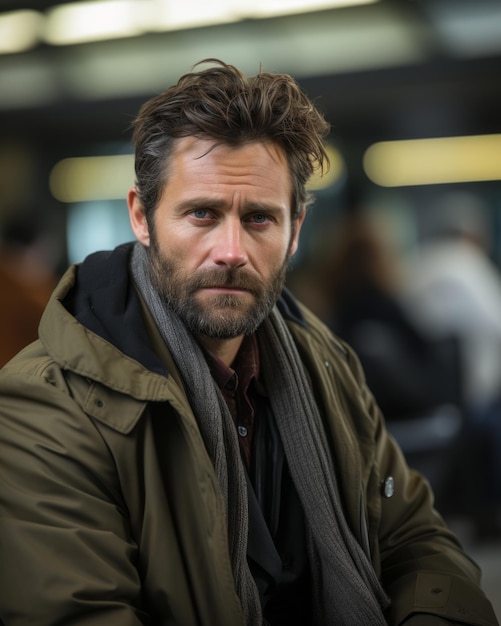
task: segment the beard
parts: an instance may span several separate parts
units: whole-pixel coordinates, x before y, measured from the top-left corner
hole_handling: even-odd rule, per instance
[[[172,259],[167,258],[160,250],[156,241],[152,238],[148,250],[150,261],[150,272],[153,285],[166,305],[175,312],[194,335],[224,340],[254,333],[273,308],[284,286],[288,262],[288,254],[279,267],[274,270],[268,280],[264,282],[244,268],[231,268],[225,267],[197,271],[189,275]],[[209,300],[202,302],[197,299],[197,292],[205,288],[232,288],[245,291],[245,294],[216,294]]]

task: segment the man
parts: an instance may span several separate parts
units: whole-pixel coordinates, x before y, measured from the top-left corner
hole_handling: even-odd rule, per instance
[[[128,194],[129,217],[138,242],[93,255],[64,275],[44,313],[39,340],[7,365],[1,374],[1,504],[0,617],[7,626],[71,624],[212,626],[277,625],[469,624],[486,626],[498,623],[479,585],[479,573],[435,511],[427,484],[409,469],[387,433],[354,354],[283,289],[287,261],[296,250],[308,200],[304,187],[315,166],[327,164],[322,141],[329,127],[290,76],[261,73],[250,79],[233,67],[217,61],[209,68],[184,76],[176,85],[144,105],[135,123],[136,185]]]

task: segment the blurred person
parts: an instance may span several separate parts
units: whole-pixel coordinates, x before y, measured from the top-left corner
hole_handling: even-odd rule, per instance
[[[449,510],[450,492],[449,480],[464,422],[461,382],[458,360],[458,345],[455,337],[432,338],[416,324],[401,302],[401,294],[404,287],[410,231],[402,232],[396,216],[380,207],[355,207],[341,214],[329,238],[329,250],[323,257],[323,289],[330,301],[328,323],[330,328],[353,348],[361,362],[368,385],[384,415],[390,431],[396,438],[406,457],[407,462],[422,473],[431,483],[439,510]]]
[[[36,218],[29,212],[20,209],[6,218],[1,227],[0,240],[0,367],[23,348],[38,337],[38,326],[42,313],[57,282],[53,269],[41,243],[41,228]]]
[[[438,337],[453,333],[461,339],[463,352],[465,396],[473,414],[477,414],[500,397],[501,383],[501,275],[498,268],[489,256],[491,241],[485,207],[475,195],[464,192],[452,192],[438,199],[428,219],[427,234],[410,268],[406,282],[404,301],[411,316],[428,335]]]
[[[342,215],[335,226],[329,253],[324,260],[324,284],[330,300],[329,326],[354,349],[362,363],[369,387],[374,394],[387,420],[416,417],[431,411],[441,403],[456,397],[457,391],[452,384],[446,389],[438,377],[442,363],[438,357],[441,344],[430,340],[409,315],[399,299],[406,273],[402,257],[392,236],[387,221],[368,209],[354,209]]]
[[[210,67],[190,73],[141,108],[134,126],[136,184],[128,193],[129,216],[137,241],[91,255],[65,273],[41,318],[40,340],[5,366],[0,374],[0,551],[0,618],[6,626],[70,624],[219,626],[268,625],[466,624],[484,626],[498,624],[480,585],[480,573],[434,508],[429,484],[407,466],[365,384],[362,370],[354,353],[283,287],[288,259],[295,253],[309,198],[304,188],[316,165],[323,170],[327,164],[323,141],[329,125],[289,75],[262,73],[248,78],[232,66],[213,60]]]
[[[465,446],[458,461],[458,472],[462,472],[462,488],[457,499],[470,509],[481,536],[491,532],[501,533],[498,515],[501,499],[501,395],[501,277],[499,269],[490,257],[491,239],[486,207],[476,195],[465,192],[449,192],[440,197],[431,209],[427,225],[427,233],[409,272],[404,300],[409,313],[424,332],[435,338],[453,334],[458,338],[465,404],[469,423],[465,436]],[[456,471],[453,479],[457,480],[459,475]]]

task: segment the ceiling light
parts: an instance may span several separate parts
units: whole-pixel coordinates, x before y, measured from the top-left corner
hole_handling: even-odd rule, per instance
[[[49,183],[52,194],[58,200],[66,203],[99,200],[125,199],[128,191],[134,181],[134,156],[130,154],[122,155],[86,157],[67,158],[57,163],[51,171]]]
[[[143,7],[143,14],[147,29],[151,31],[165,31],[227,23],[239,19],[234,6],[234,0],[220,0],[216,2],[209,2],[205,0],[186,0],[182,1],[164,0],[148,0]]]
[[[311,13],[319,10],[375,3],[380,0],[220,0],[216,2],[200,0],[95,0],[58,5],[48,11],[46,17],[45,41],[54,45],[64,45],[103,40],[132,37],[148,32],[163,31],[220,24],[251,18],[261,18],[307,12]]]
[[[144,27],[141,12],[141,4],[133,0],[105,0],[101,1],[81,2],[57,6],[47,12],[45,38],[48,43],[56,45],[63,45],[135,36],[144,33]]]
[[[369,147],[365,153],[363,163],[366,174],[373,182],[384,187],[390,187],[501,180],[501,134],[465,136],[380,142]]]
[[[242,3],[236,0],[235,7],[241,14],[245,12],[248,16],[257,17],[264,17],[284,15],[296,13],[304,13],[326,9],[330,9],[360,5],[373,4],[380,0],[275,0],[250,0],[245,3],[245,10],[242,6]]]
[[[43,17],[39,12],[30,10],[22,10],[5,13],[0,16],[0,54],[23,52],[32,48],[38,43],[39,34]]]

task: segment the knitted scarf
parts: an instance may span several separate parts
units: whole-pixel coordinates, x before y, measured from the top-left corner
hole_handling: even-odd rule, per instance
[[[276,306],[258,330],[261,367],[292,478],[304,509],[308,531],[307,541],[313,584],[314,623],[318,626],[336,625],[355,626],[366,624],[377,626],[386,624],[383,614],[388,602],[369,559],[349,528],[342,509],[334,469],[320,415],[295,344],[281,315]],[[214,381],[199,344],[174,312],[167,307],[151,283],[148,256],[143,246],[137,242],[132,253],[131,271],[136,285],[149,308],[185,382],[188,398],[215,469],[225,506],[230,555],[236,588],[248,626],[259,626],[263,621],[258,592],[247,563],[248,509],[246,480],[235,426],[223,396]]]

